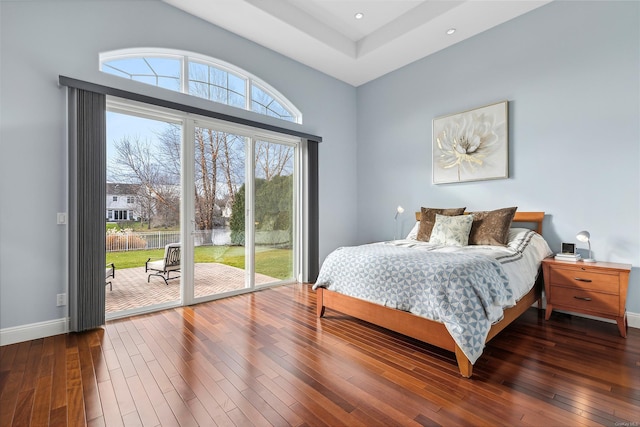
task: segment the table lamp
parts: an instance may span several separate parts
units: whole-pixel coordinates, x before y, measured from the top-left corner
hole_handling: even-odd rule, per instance
[[[589,257],[585,259],[582,260],[585,262],[596,262],[596,260],[592,258],[591,246],[590,241],[590,234],[587,230],[583,230],[576,235],[576,237],[579,241],[588,243],[589,253]]]

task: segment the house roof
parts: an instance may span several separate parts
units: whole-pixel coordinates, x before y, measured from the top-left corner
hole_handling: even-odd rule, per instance
[[[140,184],[113,183],[107,183],[106,192],[107,195],[133,195],[137,194],[140,188]]]

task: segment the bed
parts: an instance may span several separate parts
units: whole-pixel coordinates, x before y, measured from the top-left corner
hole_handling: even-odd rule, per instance
[[[416,296],[428,288],[411,291],[397,290],[411,280],[413,286],[424,278],[424,272],[416,276],[401,269],[383,278],[371,279],[386,284],[383,291],[391,293],[382,300],[376,297],[357,295],[356,291],[347,291],[352,276],[340,269],[359,263],[352,260],[337,263],[330,260],[338,250],[354,251],[353,256],[374,260],[378,263],[387,258],[391,264],[398,265],[424,263],[422,251],[408,248],[425,247],[406,241],[381,242],[357,247],[341,248],[333,252],[325,260],[313,289],[317,292],[317,316],[323,317],[327,307],[342,313],[408,336],[449,351],[455,354],[460,374],[469,379],[473,372],[473,365],[487,342],[537,302],[540,310],[541,304],[542,275],[539,267],[542,259],[552,253],[541,237],[544,212],[515,212],[509,234],[509,243],[504,250],[513,254],[509,260],[493,255],[485,257],[482,251],[488,248],[471,248],[472,254],[458,255],[444,247],[427,259],[435,259],[434,264],[442,264],[439,268],[447,270],[447,281],[458,267],[446,267],[459,258],[472,263],[474,274],[455,274],[460,283],[441,286],[445,291],[433,291],[427,296]],[[493,298],[494,305],[500,305],[498,313],[493,313],[493,318],[467,322],[472,332],[460,330],[460,324],[448,317],[454,302],[449,295],[441,296],[442,292],[457,292],[456,287],[471,295],[480,294],[479,300]],[[434,305],[434,301],[446,301],[438,309],[444,315],[423,312],[404,298],[408,292],[414,298],[424,300],[425,304]],[[524,289],[520,283],[518,291],[509,291],[514,272],[530,270],[526,277],[517,279],[528,283]],[[483,282],[493,280],[499,283],[487,291],[476,288],[474,282]],[[531,265],[525,268],[516,267],[515,259],[528,258]],[[494,266],[501,263],[510,264],[508,271]],[[489,309],[484,308],[488,316],[496,311],[495,307]],[[536,241],[536,248],[529,250],[529,241]],[[467,342],[470,335],[476,335],[474,344]],[[485,325],[476,331],[476,323]],[[420,211],[415,217],[420,222]],[[435,272],[434,277],[444,276]],[[365,283],[365,287],[376,288]],[[358,255],[358,251],[367,251]],[[501,295],[495,289],[501,289]]]

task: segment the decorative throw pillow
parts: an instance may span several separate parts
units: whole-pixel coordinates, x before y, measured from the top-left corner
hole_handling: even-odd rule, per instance
[[[516,211],[518,207],[511,207],[490,211],[481,211],[472,213],[474,218],[469,238],[469,245],[486,245],[505,246],[508,242],[509,230]]]
[[[473,215],[446,216],[444,215],[437,214],[430,238],[430,243],[439,244],[450,246],[467,246],[470,232],[473,221]]]
[[[418,221],[416,221],[416,223],[406,237],[407,240],[417,240],[418,230],[419,230],[420,222]]]
[[[449,216],[453,216],[462,215],[467,207],[459,208],[433,208],[421,207],[421,214],[420,224],[418,232],[417,240],[422,241],[429,242],[435,220],[435,215],[437,214]]]

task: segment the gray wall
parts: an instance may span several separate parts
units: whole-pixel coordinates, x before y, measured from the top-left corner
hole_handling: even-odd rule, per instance
[[[562,2],[556,1],[358,88],[358,242],[392,238],[395,207],[399,204],[408,209],[400,221],[405,234],[414,222],[412,212],[423,206],[442,207],[467,206],[469,210],[487,210],[516,205],[521,211],[542,210],[547,212],[543,233],[555,251],[561,242],[577,242],[574,235],[584,228],[591,232],[594,257],[599,260],[633,264],[627,304],[628,311],[640,313],[640,97],[640,4],[636,2]],[[433,118],[496,102],[509,100],[510,179],[441,185],[432,184],[431,150]]]
[[[639,5],[635,2],[555,2],[356,89],[157,1],[44,1],[0,2],[0,330],[65,318],[66,308],[55,307],[56,294],[67,291],[66,227],[55,225],[56,213],[67,210],[66,115],[65,90],[57,86],[58,74],[106,84],[120,84],[119,80],[97,72],[99,52],[131,47],[163,47],[187,50],[216,57],[246,69],[278,89],[304,113],[304,130],[324,137],[320,150],[320,260],[336,246],[392,238],[395,205],[402,204],[408,211],[399,219],[405,233],[412,224],[410,212],[422,206],[466,206],[474,210],[516,205],[522,210],[546,210],[545,234],[554,248],[562,241],[574,241],[577,230],[590,229],[596,259],[633,263],[628,309],[640,314],[639,143]],[[510,179],[438,186],[431,184],[431,120],[435,117],[506,99],[510,101]],[[149,87],[150,95],[172,97]]]
[[[44,1],[0,2],[0,110],[0,175],[0,330],[13,327],[61,319],[66,316],[66,307],[56,307],[56,294],[67,292],[67,259],[66,226],[56,225],[56,213],[67,210],[67,154],[65,89],[57,86],[58,75],[112,85],[130,83],[98,72],[98,56],[100,52],[133,47],[160,47],[187,50],[218,58],[245,69],[270,84],[295,104],[303,113],[303,130],[324,137],[319,151],[320,173],[320,252],[322,259],[334,247],[355,241],[356,187],[355,163],[356,159],[356,89],[158,1]],[[176,96],[148,86],[147,93],[168,98]]]

